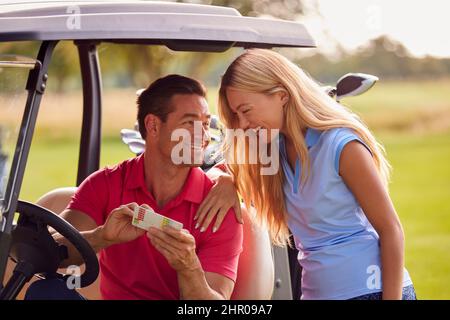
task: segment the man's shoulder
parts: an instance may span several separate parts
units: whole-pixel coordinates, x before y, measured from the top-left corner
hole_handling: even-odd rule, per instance
[[[227,212],[223,221],[222,222],[221,227],[218,229],[221,230],[222,228],[222,231],[227,230],[226,232],[230,232],[232,230],[238,230],[242,228],[242,224],[239,223],[236,218],[235,211],[233,207],[231,207]],[[207,176],[205,172],[198,168],[198,170],[200,170],[204,176],[204,189],[203,198],[204,200],[214,185],[214,182]]]
[[[100,179],[105,179],[109,182],[119,179],[121,180],[124,175],[134,166],[137,165],[138,157],[127,159],[117,164],[113,165],[107,165],[91,174],[87,179],[93,181]]]
[[[201,175],[204,180],[204,190],[209,192],[212,187],[213,187],[214,183],[208,176],[201,168],[193,168],[198,171],[199,175]]]
[[[102,170],[109,174],[119,174],[123,171],[127,171],[138,164],[139,161],[141,156],[137,156],[123,161],[114,165],[109,165],[105,166]]]
[[[199,177],[201,180],[201,184],[202,188],[199,188],[199,184],[195,186],[198,191],[201,191],[201,196],[202,200],[204,200],[213,187],[215,183],[201,168],[197,167],[196,167],[192,169],[196,171],[195,176],[196,174],[196,181],[199,181]]]

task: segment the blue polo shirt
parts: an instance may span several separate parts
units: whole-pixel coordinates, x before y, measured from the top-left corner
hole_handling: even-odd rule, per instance
[[[294,173],[289,165],[286,152],[284,136],[280,134],[280,161],[285,174],[284,189],[289,228],[293,234],[296,247],[299,251],[298,260],[303,269],[302,274],[302,299],[347,299],[363,295],[382,291],[380,247],[378,234],[368,220],[351,191],[347,187],[339,174],[339,160],[342,150],[347,143],[355,140],[364,144],[354,131],[348,128],[337,128],[325,131],[319,131],[309,128],[306,134],[305,141],[308,147],[311,166],[311,171],[306,184],[300,186],[301,167],[298,159]],[[405,268],[403,286],[412,285],[409,275]]]

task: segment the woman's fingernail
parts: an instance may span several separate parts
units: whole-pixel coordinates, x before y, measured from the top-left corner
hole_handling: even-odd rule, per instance
[[[199,224],[198,222],[195,226],[195,229],[198,229],[199,225]]]
[[[217,231],[217,227],[214,227],[213,229],[213,233],[215,233]]]
[[[204,232],[205,230],[205,228],[203,226],[200,230],[200,232]]]
[[[197,220],[197,216],[195,216],[194,219],[194,221]]]

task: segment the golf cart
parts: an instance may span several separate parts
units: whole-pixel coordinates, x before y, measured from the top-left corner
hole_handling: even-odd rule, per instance
[[[25,76],[27,93],[22,107],[13,106],[14,115],[22,118],[14,126],[3,120],[4,110],[12,110],[0,100],[0,133],[9,128],[9,135],[0,135],[0,152],[0,299],[15,299],[26,284],[35,276],[47,278],[52,277],[67,278],[71,275],[58,273],[58,266],[67,255],[67,248],[56,243],[48,231],[49,226],[63,235],[77,248],[84,260],[85,268],[79,279],[80,287],[87,287],[96,281],[99,273],[99,266],[96,254],[76,229],[57,215],[56,209],[41,202],[37,204],[20,200],[20,193],[26,165],[42,97],[46,90],[47,81],[52,81],[47,72],[52,60],[52,54],[58,43],[63,41],[72,42],[77,47],[83,91],[83,113],[76,187],[89,175],[99,169],[101,141],[102,80],[99,63],[97,49],[102,42],[121,44],[162,45],[177,51],[222,52],[232,48],[314,47],[314,41],[301,23],[288,21],[243,17],[234,9],[221,7],[173,3],[142,2],[138,1],[122,2],[95,1],[83,2],[70,1],[29,3],[19,2],[0,6],[0,43],[35,41],[41,44],[35,59],[16,56],[0,57],[0,78],[9,72],[22,72]],[[274,247],[270,259],[276,275],[260,274],[270,281],[273,299],[292,299],[287,249]],[[257,274],[263,269],[248,269],[246,274],[239,266],[236,287],[239,281],[250,281],[250,273]],[[5,270],[10,257],[16,264],[11,276],[5,279]],[[80,28],[70,28],[68,22],[75,18],[82,23]],[[2,87],[0,96],[10,91]],[[62,198],[67,202],[67,194],[62,194]],[[241,260],[245,260],[245,246]]]

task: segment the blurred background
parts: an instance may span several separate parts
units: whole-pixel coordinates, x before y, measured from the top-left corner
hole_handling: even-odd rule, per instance
[[[446,16],[450,10],[450,3],[443,0],[394,1],[382,0],[198,0],[185,2],[235,7],[242,15],[261,16],[302,21],[316,40],[318,48],[304,49],[275,49],[299,65],[320,83],[333,85],[344,73],[361,72],[377,75],[381,79],[370,91],[360,96],[341,100],[344,104],[360,115],[386,148],[388,157],[393,167],[391,195],[403,225],[406,237],[406,265],[412,277],[419,299],[450,299],[450,39],[444,31],[450,29],[450,19]],[[217,101],[217,88],[221,75],[232,60],[243,51],[235,49],[222,53],[197,53],[175,52],[163,47],[149,47],[133,45],[103,44],[98,48],[103,78],[103,114],[101,166],[112,165],[133,156],[120,139],[120,129],[133,127],[136,116],[136,90],[147,86],[158,77],[171,73],[177,73],[197,78],[207,85],[211,110],[215,113]],[[81,125],[82,98],[80,73],[75,46],[70,42],[62,42],[57,46],[49,73],[48,89],[43,98],[20,198],[35,201],[46,192],[58,187],[75,185]],[[19,54],[35,58],[39,43],[0,43],[0,54]],[[0,90],[7,90],[8,80],[0,83]],[[4,121],[7,114],[0,114]]]

